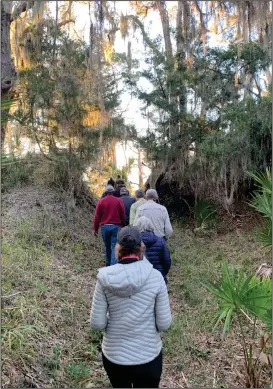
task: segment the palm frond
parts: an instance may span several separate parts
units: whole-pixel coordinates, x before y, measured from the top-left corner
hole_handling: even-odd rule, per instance
[[[260,173],[256,174],[249,172],[248,173],[249,176],[254,179],[258,187],[258,191],[255,191],[252,199],[248,204],[255,209],[265,217],[267,218],[265,226],[261,229],[256,232],[256,239],[266,246],[272,246],[272,174],[269,168],[264,173]]]
[[[7,113],[10,109],[19,99],[11,99],[7,100],[2,100],[1,103],[1,125],[6,123],[8,119],[8,115],[4,112],[7,111]]]
[[[270,169],[267,168],[265,172],[263,173],[257,173],[247,172],[248,175],[255,181],[258,186],[260,190],[264,191],[270,194],[272,194],[272,175]]]
[[[263,227],[256,230],[255,232],[255,236],[258,242],[262,243],[265,247],[273,246],[272,245],[272,221],[269,219],[268,219]]]
[[[204,287],[218,298],[220,309],[217,314],[215,327],[219,325],[224,319],[223,334],[229,331],[234,314],[239,314],[244,309],[248,310],[249,314],[263,321],[267,326],[273,323],[269,315],[272,310],[272,287],[271,280],[258,277],[252,275],[248,276],[242,271],[231,270],[226,261],[223,266],[223,275],[220,281],[216,284],[211,281],[205,282],[207,283],[201,282]]]

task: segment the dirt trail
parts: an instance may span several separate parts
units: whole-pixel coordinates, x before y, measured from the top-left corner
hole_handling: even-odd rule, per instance
[[[34,387],[47,387],[69,385],[69,377],[65,369],[76,361],[83,361],[91,367],[92,372],[89,377],[82,377],[73,384],[83,387],[109,386],[107,377],[102,367],[99,349],[89,359],[88,348],[94,340],[88,324],[91,299],[96,279],[97,269],[104,265],[103,250],[101,238],[95,238],[92,233],[92,214],[83,209],[77,208],[73,213],[69,212],[66,205],[67,201],[65,197],[49,189],[32,187],[11,190],[2,196],[2,239],[4,243],[12,246],[14,241],[19,239],[18,244],[27,241],[30,246],[24,250],[31,252],[33,246],[39,246],[46,250],[50,260],[49,271],[39,275],[39,282],[45,285],[45,290],[38,298],[40,320],[47,333],[46,338],[42,338],[37,345],[32,347],[39,352],[39,358],[25,358],[24,353],[9,352],[3,367],[3,387],[32,385]],[[15,280],[15,288],[10,292],[19,294],[29,300],[26,305],[32,304],[33,298],[33,285],[22,285]],[[56,344],[61,347],[60,366],[57,372],[52,372],[45,361],[54,357],[53,349]],[[32,279],[37,279],[36,272],[30,265],[25,271],[30,274]],[[162,380],[162,387],[168,387],[170,382],[165,374]],[[21,322],[30,323],[30,319],[27,314]],[[17,300],[12,302],[16,309]],[[39,256],[33,259],[39,261]],[[15,358],[9,360],[11,356]]]
[[[92,214],[85,209],[77,208],[71,211],[66,205],[69,200],[64,196],[46,188],[28,187],[10,191],[2,196],[2,295],[18,294],[14,297],[2,300],[2,321],[7,327],[3,345],[2,388],[13,387],[110,387],[109,382],[101,363],[100,336],[89,328],[90,305],[98,268],[104,265],[102,238],[95,238],[92,233]],[[216,237],[197,238],[187,229],[176,226],[174,234],[169,243],[173,262],[169,280],[169,292],[173,316],[173,325],[164,338],[165,361],[161,387],[240,387],[237,372],[241,369],[242,355],[236,333],[231,333],[225,342],[221,341],[220,334],[211,332],[211,321],[216,309],[215,302],[200,286],[200,280],[220,272],[224,258],[237,265],[241,264],[255,270],[259,264],[268,260],[267,255],[262,248],[255,243],[252,236],[237,232]]]

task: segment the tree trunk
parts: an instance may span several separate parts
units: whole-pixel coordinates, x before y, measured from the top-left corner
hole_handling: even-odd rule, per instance
[[[10,35],[11,13],[11,4],[4,4],[3,0],[1,3],[1,97],[2,101],[9,98],[9,92],[14,84],[16,75],[15,67],[11,55]],[[7,110],[3,111],[1,108],[1,116],[2,120],[1,127],[1,150],[3,150],[4,142],[5,138],[6,126],[3,119],[7,116],[8,112]]]
[[[163,0],[157,1],[157,7],[159,11],[162,25],[164,40],[165,46],[165,50],[167,61],[168,68],[166,74],[166,82],[168,93],[168,100],[169,104],[173,107],[177,107],[177,100],[174,91],[174,86],[171,80],[174,69],[173,53],[170,35],[170,31],[169,20],[167,11],[166,6],[166,2]],[[174,138],[176,131],[176,127],[175,123],[171,120],[169,122],[169,138]]]
[[[19,17],[21,13],[32,7],[34,5],[34,1],[30,1],[28,2],[24,1],[20,3],[12,13],[13,1],[1,1],[1,98],[3,102],[3,100],[12,98],[9,92],[10,92],[15,82],[16,76],[16,71],[14,63],[12,59],[11,53],[10,34],[10,26],[12,21]],[[4,122],[1,126],[1,149],[2,151],[5,138],[5,126]],[[4,113],[1,109],[2,120],[8,113],[7,109]]]
[[[138,164],[139,180],[139,187],[142,187],[143,185],[143,168],[141,160],[141,151],[142,150],[138,149]]]
[[[188,20],[188,4],[178,1],[178,7],[176,21],[176,36],[177,54],[176,52],[177,60],[177,66],[178,70],[182,70],[185,65],[186,54],[185,51],[186,47],[185,46],[185,38],[183,34],[182,27],[182,15],[184,10],[184,20]],[[177,101],[179,113],[183,115],[186,113],[187,96],[187,92],[185,87],[183,84],[183,88],[181,88],[179,96],[177,96]],[[179,125],[180,127],[180,122]]]
[[[157,6],[159,11],[162,24],[165,47],[167,58],[172,58],[173,54],[172,51],[172,47],[170,35],[170,31],[169,20],[167,11],[166,7],[166,3],[164,0],[160,0],[159,2],[158,0]]]
[[[3,0],[1,3],[1,93],[2,99],[4,94],[7,94],[13,85],[15,81],[16,73],[14,64],[12,60],[11,54],[10,35],[11,13],[11,7],[7,7],[6,3],[5,6]]]
[[[103,72],[102,55],[103,57],[102,45],[103,39],[102,22],[103,24],[102,15],[102,0],[97,2],[95,14],[97,26],[96,31],[97,58],[97,84],[98,102],[100,110],[100,126],[101,128],[99,142],[101,151],[103,148],[103,130],[104,122],[103,120],[105,115],[104,94]],[[104,160],[102,156],[101,161]]]

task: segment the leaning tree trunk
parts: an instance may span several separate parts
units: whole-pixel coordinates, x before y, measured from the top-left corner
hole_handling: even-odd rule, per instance
[[[34,5],[35,1],[21,1],[16,8],[12,11],[13,1],[1,1],[1,98],[3,102],[3,100],[12,98],[11,92],[15,82],[16,76],[16,71],[14,63],[12,59],[11,53],[10,34],[10,27],[12,22],[18,18],[21,14],[29,9]],[[1,110],[1,115],[2,119],[1,128],[1,150],[2,150],[5,138],[5,134],[6,126],[3,120],[8,114],[8,110],[3,111]]]
[[[141,160],[141,151],[142,150],[138,149],[138,165],[139,181],[139,187],[143,187],[143,168]]]
[[[1,97],[7,94],[13,85],[15,80],[16,74],[15,67],[11,55],[10,35],[11,15],[11,7],[6,3],[2,1],[1,4]]]
[[[1,97],[2,101],[9,98],[9,93],[14,83],[16,75],[15,67],[11,55],[10,34],[11,14],[11,10],[12,2],[3,2],[2,0],[1,5]],[[1,150],[3,147],[5,137],[6,127],[5,122],[5,118],[7,115],[7,110],[3,111],[1,108]]]
[[[166,1],[160,0],[157,5],[160,15],[161,20],[164,39],[167,64],[166,81],[167,88],[168,92],[168,102],[172,107],[176,107],[177,101],[174,91],[174,86],[171,80],[174,69],[174,62],[172,46],[170,34],[170,29],[168,13],[166,7]],[[169,138],[174,139],[177,133],[177,129],[176,122],[175,124],[171,118],[169,124]]]

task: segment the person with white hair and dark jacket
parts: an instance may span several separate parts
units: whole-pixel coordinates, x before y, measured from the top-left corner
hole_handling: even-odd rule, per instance
[[[158,388],[161,377],[163,359],[162,354],[162,342],[160,334],[171,326],[171,314],[167,288],[161,273],[154,268],[144,255],[144,246],[140,233],[137,228],[128,225],[119,231],[116,249],[117,265],[100,269],[98,275],[91,308],[91,326],[98,330],[105,330],[102,346],[103,365],[114,388]]]
[[[145,255],[154,268],[161,272],[167,285],[167,275],[170,269],[171,265],[171,259],[170,252],[167,245],[165,240],[154,233],[154,229],[152,224],[150,220],[144,216],[142,216],[137,220],[136,225],[141,234],[142,241],[145,245]]]
[[[146,202],[137,209],[135,220],[133,225],[135,226],[138,219],[142,216],[147,217],[151,222],[154,229],[154,233],[158,236],[163,238],[167,240],[173,232],[173,229],[170,220],[168,212],[165,206],[163,206],[157,203],[158,197],[157,191],[154,189],[149,189],[146,193]]]

